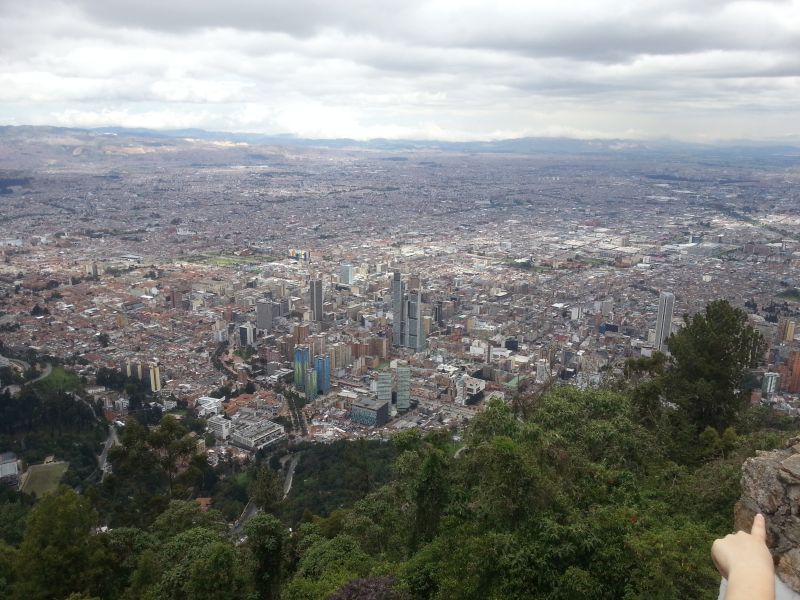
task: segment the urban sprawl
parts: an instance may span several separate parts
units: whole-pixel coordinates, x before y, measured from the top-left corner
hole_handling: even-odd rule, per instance
[[[553,385],[598,386],[616,376],[626,360],[667,351],[665,339],[710,301],[723,297],[744,310],[770,346],[752,398],[792,413],[800,406],[800,170],[796,162],[768,159],[607,148],[581,153],[495,153],[418,148],[281,146],[205,140],[146,138],[75,131],[39,132],[11,127],[2,132],[4,172],[0,173],[0,338],[8,355],[28,351],[66,361],[88,379],[90,393],[103,403],[108,421],[124,422],[130,407],[125,393],[94,383],[99,368],[115,369],[149,388],[148,401],[162,411],[190,410],[204,419],[218,442],[205,450],[212,464],[227,453],[242,457],[285,439],[324,441],[361,437],[382,438],[405,428],[450,426],[455,432],[493,399],[510,402]],[[22,369],[21,360],[2,359],[3,365]]]

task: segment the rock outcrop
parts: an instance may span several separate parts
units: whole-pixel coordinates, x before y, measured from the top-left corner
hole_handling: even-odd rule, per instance
[[[735,530],[749,531],[754,515],[759,512],[765,515],[767,526],[767,543],[776,562],[776,575],[796,592],[800,592],[800,437],[791,440],[784,449],[757,452],[756,456],[745,461],[742,468],[742,496],[733,509]]]

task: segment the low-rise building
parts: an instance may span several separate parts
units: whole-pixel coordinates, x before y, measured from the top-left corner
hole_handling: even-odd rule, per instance
[[[207,420],[207,425],[209,429],[214,435],[218,439],[226,440],[230,437],[232,422],[221,415],[214,415]]]
[[[389,413],[388,402],[375,399],[364,399],[353,402],[351,410],[351,420],[360,424],[375,427],[383,426],[388,420]]]
[[[12,452],[7,452],[0,454],[0,483],[16,486],[18,482],[19,474],[18,463],[16,455]]]
[[[242,427],[237,427],[231,431],[230,439],[232,443],[251,450],[259,450],[276,443],[286,438],[285,430],[283,426],[268,420],[264,420],[256,424]]]

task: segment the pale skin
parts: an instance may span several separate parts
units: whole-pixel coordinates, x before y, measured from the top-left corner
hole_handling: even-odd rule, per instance
[[[774,600],[775,596],[773,560],[766,544],[766,529],[764,516],[758,513],[754,519],[750,534],[740,531],[717,540],[713,543],[711,551],[713,561],[721,575],[728,580],[728,585],[725,600]]]

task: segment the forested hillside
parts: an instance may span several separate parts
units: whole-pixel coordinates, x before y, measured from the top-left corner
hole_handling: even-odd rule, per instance
[[[167,453],[186,454],[185,431],[172,422],[159,435],[132,428],[114,458],[128,476],[82,495],[66,488],[42,499],[30,510],[24,535],[0,529],[0,595],[15,599],[289,599],[581,599],[717,598],[718,577],[708,554],[713,539],[730,532],[742,460],[759,449],[775,447],[796,430],[796,423],[746,402],[745,373],[762,351],[761,341],[739,312],[714,303],[668,342],[672,355],[629,361],[622,375],[596,390],[555,387],[542,396],[518,398],[512,405],[495,402],[473,420],[458,446],[447,431],[398,433],[386,450],[395,456],[389,482],[376,489],[363,479],[384,477],[379,470],[346,455],[359,452],[359,445],[337,449],[330,463],[317,456],[304,472],[303,479],[329,481],[330,470],[349,463],[350,495],[339,492],[324,508],[325,518],[300,511],[301,502],[282,503],[274,472],[264,466],[251,477],[247,492],[265,509],[240,528],[231,528],[221,512],[201,510],[190,498],[192,488],[209,489],[203,466],[194,462],[181,474],[170,474]],[[137,490],[131,483],[152,472],[148,490]],[[111,531],[96,532],[95,526],[113,523]]]

